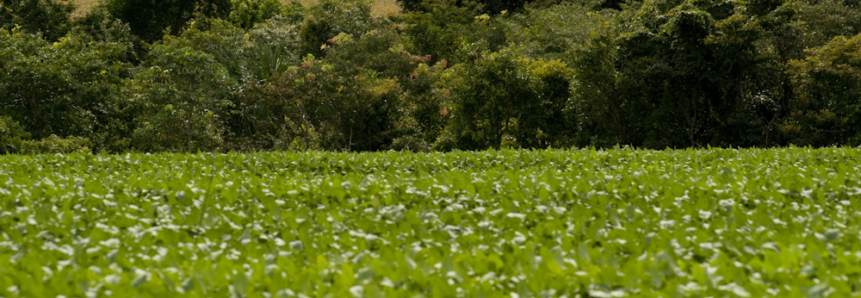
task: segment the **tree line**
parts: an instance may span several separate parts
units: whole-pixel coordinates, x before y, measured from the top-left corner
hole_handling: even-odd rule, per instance
[[[82,16],[72,17],[73,4],[57,0],[0,0],[0,153],[261,151],[266,150],[478,150],[490,148],[605,147],[624,145],[644,148],[813,146],[860,145],[861,139],[861,2],[855,0],[399,0],[404,13],[391,16],[372,16],[368,2],[324,0],[310,7],[273,0],[205,0],[183,1],[103,0]]]

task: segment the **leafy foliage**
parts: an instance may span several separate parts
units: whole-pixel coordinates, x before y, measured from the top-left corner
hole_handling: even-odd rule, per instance
[[[25,154],[67,154],[71,153],[86,154],[91,152],[90,148],[91,144],[90,139],[73,136],[66,138],[61,138],[55,135],[52,135],[48,137],[38,140],[30,140],[23,143],[21,147],[20,153]]]
[[[70,16],[75,7],[72,3],[64,0],[0,0],[0,29],[12,30],[17,27],[21,28],[32,33],[39,32],[46,38],[52,41],[56,40],[65,35],[70,28],[71,21]]]
[[[460,62],[457,53],[463,43],[475,43],[477,32],[475,22],[475,17],[478,11],[475,6],[457,6],[454,0],[435,2],[428,8],[429,12],[417,12],[405,16],[407,25],[403,26],[405,38],[407,40],[406,49],[411,52],[430,55],[433,61],[445,60],[455,62]]]
[[[316,148],[352,151],[378,150],[391,142],[392,136],[389,135],[398,116],[397,82],[386,78],[373,71],[355,67],[348,64],[333,65],[324,63],[308,55],[301,67],[274,74],[266,85],[254,84],[247,85],[240,106],[243,119],[249,123],[245,126],[252,134],[244,143],[260,149]],[[350,37],[343,35],[338,39],[338,43],[349,43]]]
[[[334,1],[336,0],[321,0],[318,5],[312,7],[307,13],[299,33],[302,40],[302,56],[309,54],[319,57],[323,57],[323,49],[328,40],[342,33],[358,37],[371,29],[371,24],[379,21],[370,14],[370,6],[366,3],[360,0]]]
[[[18,30],[0,32],[0,55],[4,64],[0,69],[0,100],[4,114],[9,115],[20,123],[35,140],[54,135],[62,137],[77,136],[97,140],[97,149],[114,149],[127,146],[128,123],[132,119],[121,117],[128,104],[117,98],[127,79],[131,76],[127,60],[133,52],[127,29],[119,28],[112,29],[115,40],[101,41],[79,31],[74,31],[51,45],[39,35],[26,33]]]
[[[636,296],[769,297],[850,296],[859,285],[857,269],[861,227],[855,217],[861,206],[851,203],[861,191],[858,167],[861,152],[856,148],[759,150],[543,150],[464,152],[419,154],[387,152],[369,154],[309,152],[302,153],[0,156],[0,238],[0,283],[0,294],[6,297],[105,296],[194,296],[381,297],[447,296],[483,297],[603,297]]]
[[[113,15],[129,25],[133,33],[143,41],[152,42],[162,38],[167,28],[172,35],[178,35],[185,27],[187,22],[197,14],[205,16],[226,17],[230,14],[231,6],[230,0],[168,0],[162,1],[140,0],[107,0],[107,10]]]
[[[788,24],[793,16],[781,6],[753,2],[740,7],[733,13],[725,3],[687,1],[677,4],[659,1],[644,3],[638,10],[622,12],[636,21],[607,25],[606,33],[592,38],[590,46],[573,49],[571,59],[577,74],[575,93],[579,98],[575,99],[586,133],[578,138],[581,144],[604,146],[620,143],[653,148],[719,146],[768,146],[770,134],[779,118],[787,115],[792,94],[787,91],[788,79],[780,73],[792,55],[782,42],[782,37],[793,33]]]
[[[838,36],[843,36],[848,38],[861,33],[861,11],[856,1],[823,0],[825,1],[794,1],[790,3],[797,12],[798,27],[800,32],[816,32],[816,34],[804,34],[797,42],[802,44],[801,47],[803,49],[821,46]]]
[[[480,52],[476,62],[459,64],[451,70],[449,83],[452,103],[452,119],[447,129],[448,139],[442,139],[440,146],[471,150],[492,148],[509,147],[545,148],[552,145],[559,146],[565,145],[564,137],[570,133],[565,131],[573,126],[573,122],[566,110],[570,96],[570,70],[560,61],[529,60],[509,50],[503,50],[497,53]]]
[[[215,150],[221,147],[224,128],[224,111],[233,105],[230,99],[230,90],[236,83],[230,78],[226,69],[215,61],[213,56],[192,48],[186,40],[168,36],[162,41],[154,45],[150,51],[149,66],[138,73],[132,85],[132,89],[142,110],[141,114],[137,119],[137,127],[134,133],[134,146],[138,149],[148,151],[175,151],[194,152],[198,150]]]
[[[279,14],[286,14],[288,9],[277,0],[231,0],[231,11],[228,18],[231,22],[243,28],[250,28],[254,26],[254,24],[262,22],[271,18]]]
[[[861,111],[861,39],[861,35],[850,38],[839,36],[820,48],[812,49],[804,60],[796,60],[791,63],[790,70],[796,83],[799,100],[795,102],[797,112],[783,127],[797,137],[791,142],[821,146],[840,144],[861,144],[861,123],[858,123]]]
[[[789,144],[821,146],[856,144],[854,68],[852,39],[861,32],[861,8],[856,0],[762,0],[740,1],[706,0],[592,1],[471,1],[449,0],[403,1],[404,13],[384,17],[372,16],[371,2],[325,0],[305,8],[297,2],[284,5],[274,0],[210,0],[176,1],[104,0],[83,16],[69,20],[62,2],[0,2],[4,31],[0,31],[0,114],[19,124],[36,142],[51,136],[88,139],[93,150],[101,152],[151,151],[324,149],[351,151],[569,147],[612,147],[619,144],[645,148],[785,146]]]
[[[594,13],[586,4],[566,2],[556,6],[540,9],[529,9],[520,14],[513,14],[508,17],[498,18],[499,26],[504,28],[506,38],[514,42],[514,49],[528,57],[551,59],[565,59],[569,52],[589,46],[590,35],[594,35],[596,31],[602,31],[610,29],[601,26],[601,22],[605,17],[600,13]]]
[[[30,138],[30,134],[25,131],[20,125],[19,123],[10,117],[6,116],[0,116],[0,151],[7,153],[18,153],[20,152],[25,141]]]
[[[480,7],[484,12],[492,14],[498,14],[505,11],[509,12],[513,12],[531,4],[532,7],[542,7],[560,3],[560,0],[397,0],[398,4],[407,11],[430,11],[435,4],[442,2],[448,2],[458,6],[471,6]]]

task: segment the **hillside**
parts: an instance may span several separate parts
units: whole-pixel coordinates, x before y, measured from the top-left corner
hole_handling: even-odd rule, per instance
[[[373,0],[372,11],[375,15],[388,15],[395,14],[400,12],[400,7],[396,4],[395,0]],[[82,15],[98,2],[98,0],[72,0],[77,5],[77,9],[75,13],[76,16]],[[309,6],[318,2],[318,0],[297,0],[304,5]],[[291,0],[281,0],[282,3],[287,3]]]

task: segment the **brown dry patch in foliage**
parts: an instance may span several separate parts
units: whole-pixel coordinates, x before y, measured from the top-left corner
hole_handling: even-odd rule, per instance
[[[73,2],[76,6],[76,10],[73,13],[73,17],[76,17],[84,15],[87,11],[89,11],[91,7],[95,6],[98,2],[100,0],[73,0]]]
[[[401,11],[395,0],[373,0],[372,9],[372,13],[375,15],[391,15],[400,13]],[[73,0],[78,9],[72,15],[76,17],[82,15],[95,5],[100,0]],[[314,4],[318,2],[318,0],[297,0],[306,7]],[[282,3],[288,3],[292,0],[281,0]]]
[[[372,14],[380,16],[385,15],[390,15],[397,14],[401,12],[401,8],[397,4],[395,0],[372,0]],[[301,3],[306,7],[314,4],[318,2],[318,0],[296,0]],[[281,0],[282,3],[288,3],[292,0]]]

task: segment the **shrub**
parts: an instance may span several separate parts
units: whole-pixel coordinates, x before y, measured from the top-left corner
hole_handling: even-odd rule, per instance
[[[168,1],[134,0],[107,0],[107,10],[113,15],[129,25],[133,34],[147,42],[152,42],[162,38],[165,30],[169,29],[171,34],[178,35],[185,27],[187,22],[197,15],[202,16],[227,17],[231,8],[231,0],[190,0]]]
[[[23,128],[35,139],[41,139],[53,135],[65,137],[74,135],[89,138],[97,150],[121,151],[131,118],[124,110],[129,106],[121,94],[122,88],[131,76],[131,65],[128,61],[134,57],[128,29],[121,26],[117,28],[102,27],[107,33],[98,38],[115,40],[98,40],[84,31],[76,29],[55,43],[48,43],[37,34],[30,34],[16,30],[10,31],[0,30],[0,60],[3,64],[0,70],[0,111],[19,120]]]
[[[107,19],[86,31],[77,29],[52,46],[59,52],[60,59],[54,63],[63,65],[72,78],[73,87],[70,91],[71,104],[88,118],[87,129],[79,133],[60,135],[66,137],[74,135],[89,139],[89,147],[96,151],[121,152],[128,150],[133,124],[133,120],[137,112],[136,107],[128,98],[125,87],[134,75],[134,64],[138,60],[135,50],[135,43],[128,27],[117,20]]]
[[[52,135],[48,137],[40,140],[32,140],[24,142],[20,153],[29,154],[55,154],[59,153],[63,154],[76,153],[82,154],[91,153],[89,139],[81,137],[71,136],[66,138],[62,138],[55,135]]]
[[[823,46],[837,36],[843,36],[849,38],[857,34],[861,33],[861,9],[859,9],[858,1],[854,1],[838,0],[806,1],[802,0],[788,2],[786,6],[790,6],[795,13],[794,20],[800,32],[799,37],[795,42],[798,49],[803,49]],[[808,32],[816,32],[814,35]]]
[[[119,42],[131,45],[139,41],[132,33],[128,24],[110,14],[106,2],[102,1],[91,7],[92,8],[83,15],[75,19],[73,23],[76,29],[81,33],[91,37],[94,41],[113,42]],[[136,61],[138,57],[133,57],[132,60]],[[133,52],[130,54],[137,54]]]
[[[130,75],[129,71],[130,65],[121,61],[131,52],[131,43],[98,41],[80,31],[74,31],[51,45],[36,35],[15,30],[11,32],[0,29],[0,58],[3,62],[0,72],[0,101],[4,114],[12,115],[21,121],[22,126],[38,140],[53,134],[63,137],[71,135],[85,136],[97,129],[101,116],[113,112],[118,100],[116,95],[120,87]]]
[[[170,37],[169,44],[179,44],[190,47],[196,51],[212,55],[216,62],[225,67],[234,80],[240,80],[247,79],[248,75],[247,67],[248,62],[246,57],[251,53],[252,44],[250,43],[245,31],[231,23],[227,21],[215,18],[203,18],[191,21],[188,27],[177,37]]]
[[[30,134],[23,129],[17,121],[8,116],[0,116],[0,153],[17,153],[21,152],[23,144],[30,138]]]
[[[460,7],[480,7],[482,11],[493,15],[498,14],[503,11],[514,12],[522,8],[531,2],[533,7],[539,7],[548,6],[559,3],[559,0],[397,0],[397,2],[405,11],[420,12],[428,12],[432,10],[432,7],[440,2],[448,2]]]
[[[40,33],[49,40],[54,41],[65,35],[69,31],[71,22],[70,16],[75,7],[71,2],[62,0],[0,0],[0,29],[10,30],[18,26],[27,31],[34,33]]]
[[[440,104],[439,96],[434,87],[447,62],[439,63],[432,67],[428,66],[431,57],[427,55],[415,55],[405,50],[404,43],[396,29],[383,27],[367,33],[356,39],[350,38],[338,38],[338,42],[327,48],[326,63],[352,68],[372,70],[384,78],[396,80],[400,88],[400,109],[391,119],[394,126],[389,135],[402,140],[402,149],[429,148],[439,135],[445,116],[441,115],[443,108]]]
[[[540,9],[529,9],[520,14],[513,14],[507,17],[494,19],[495,25],[504,28],[505,36],[508,40],[516,44],[514,48],[520,53],[529,57],[551,59],[559,59],[566,58],[566,52],[588,45],[590,34],[594,34],[600,26],[603,16],[598,13],[591,13],[588,6],[577,3],[568,2],[552,7]]]
[[[444,128],[449,115],[445,100],[443,89],[437,88],[440,81],[440,76],[443,72],[447,63],[443,62],[430,67],[425,63],[418,63],[417,67],[411,71],[409,79],[399,80],[404,92],[404,99],[401,117],[396,126],[397,132],[390,149],[401,150],[427,151],[431,149],[433,144],[439,137]]]
[[[136,149],[147,151],[173,151],[194,152],[198,150],[211,151],[221,148],[225,116],[232,104],[230,100],[231,90],[235,84],[224,67],[217,63],[212,55],[194,49],[187,40],[168,36],[162,41],[155,44],[149,53],[146,66],[136,77],[132,84],[132,91],[141,104],[141,113],[137,119],[137,126],[133,136],[133,144]]]
[[[792,114],[782,125],[783,131],[791,136],[790,142],[797,145],[829,146],[845,144],[854,146],[861,145],[861,73],[861,33],[851,38],[838,36],[824,46],[810,50],[808,56],[803,60],[792,61],[789,66],[789,71],[792,76],[798,100],[793,102]]]
[[[369,4],[361,0],[349,0],[343,1],[327,0],[323,0],[309,9],[299,32],[302,42],[302,55],[311,54],[318,58],[324,55],[322,46],[326,44],[328,40],[342,33],[352,35],[357,37],[371,29],[372,23],[378,20],[371,15]]]
[[[404,18],[405,23],[403,32],[406,50],[414,53],[431,56],[432,62],[440,61],[444,59],[453,63],[459,62],[456,53],[464,42],[474,42],[475,27],[474,22],[478,11],[476,7],[462,6],[457,6],[455,0],[447,0],[433,3],[428,12],[419,12],[407,14]]]
[[[287,67],[298,65],[301,61],[300,55],[302,46],[299,34],[299,27],[297,24],[301,24],[301,14],[298,21],[296,15],[289,15],[285,16],[278,16],[263,23],[258,24],[254,29],[248,32],[249,41],[253,44],[248,58],[251,62],[247,69],[252,77],[258,80],[268,80],[273,70],[283,72]]]
[[[314,148],[351,151],[366,151],[383,149],[391,143],[392,138],[390,134],[399,111],[398,86],[395,80],[385,78],[371,70],[354,67],[348,64],[335,65],[316,60],[310,55],[299,67],[292,68],[282,73],[274,73],[267,84],[251,83],[246,85],[240,99],[239,111],[247,129],[237,137],[236,143],[246,150],[257,149],[269,149]]]
[[[783,109],[780,105],[792,94],[784,91],[790,85],[782,80],[781,35],[788,20],[782,6],[763,16],[754,13],[774,6],[764,5],[756,9],[741,5],[732,10],[725,6],[712,3],[686,1],[680,2],[646,2],[640,7],[620,13],[617,23],[595,31],[600,33],[589,40],[586,47],[571,49],[571,63],[576,75],[574,102],[582,123],[577,145],[611,146],[616,143],[649,148],[721,146],[767,146],[775,142],[768,135]]]
[[[495,53],[483,51],[475,62],[457,64],[446,76],[447,84],[451,93],[452,117],[438,146],[442,149],[452,146],[456,148],[469,150],[508,147],[540,148],[565,146],[568,142],[565,137],[572,133],[574,124],[567,109],[570,95],[570,70],[560,61],[533,60],[520,56],[508,49]]]
[[[229,22],[223,20],[210,18],[194,20],[176,41],[181,41],[196,50],[212,55],[218,63],[225,67],[232,78],[242,84],[246,82],[267,79],[273,70],[285,71],[288,66],[295,65],[302,61],[298,58],[298,36],[295,27],[281,28],[277,21],[265,23],[250,31],[245,31]]]
[[[256,24],[265,21],[277,15],[287,13],[288,9],[277,0],[231,0],[231,10],[228,20],[241,28],[248,29],[252,28]]]

